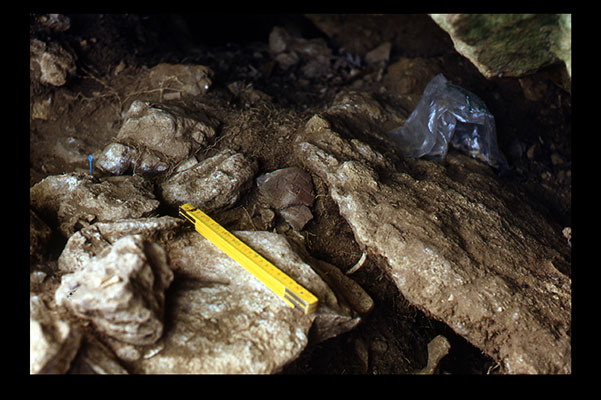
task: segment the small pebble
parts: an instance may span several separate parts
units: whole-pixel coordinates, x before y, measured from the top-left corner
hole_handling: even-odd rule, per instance
[[[564,236],[567,240],[570,247],[571,247],[571,227],[565,227],[562,232]]]
[[[432,339],[428,345],[428,359],[426,367],[421,370],[417,371],[417,374],[434,374],[438,366],[441,359],[447,355],[450,349],[450,344],[446,338],[441,335],[439,335]]]
[[[551,161],[554,166],[563,164],[564,162],[564,161],[558,153],[553,153],[551,156]]]
[[[534,158],[534,153],[536,148],[536,144],[533,144],[527,151],[527,153],[526,153],[529,160],[533,160]]]

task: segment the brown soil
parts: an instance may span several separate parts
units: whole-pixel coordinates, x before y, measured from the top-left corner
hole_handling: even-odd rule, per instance
[[[341,18],[340,24],[330,40],[307,19],[301,15],[239,16],[198,16],[131,15],[70,15],[71,27],[62,33],[43,28],[35,14],[31,16],[30,37],[55,40],[77,55],[77,75],[60,88],[44,86],[32,81],[30,88],[30,111],[48,104],[44,119],[32,118],[30,124],[30,186],[49,175],[88,169],[88,155],[101,151],[119,131],[125,112],[134,99],[163,102],[162,93],[148,86],[148,69],[160,62],[203,64],[216,71],[210,92],[195,99],[185,98],[171,102],[191,109],[202,108],[222,121],[217,138],[204,152],[209,156],[228,146],[258,160],[260,172],[296,165],[291,153],[293,137],[312,115],[323,110],[339,90],[352,87],[378,94],[362,76],[347,78],[344,71],[333,70],[343,78],[305,78],[296,70],[281,70],[268,52],[268,35],[274,25],[282,26],[307,38],[324,37],[335,55],[346,43],[355,43],[344,50],[361,56],[384,41],[393,43],[390,65],[401,57],[421,58],[445,74],[448,79],[480,95],[495,116],[500,146],[513,168],[505,179],[520,186],[524,194],[536,200],[542,211],[562,226],[571,226],[571,95],[563,87],[562,67],[553,66],[520,80],[505,78],[487,80],[466,60],[455,52],[448,37],[426,16],[399,16],[385,24],[376,24],[374,16]],[[442,324],[429,318],[406,301],[386,274],[369,258],[365,265],[351,276],[374,298],[375,308],[354,331],[309,348],[282,373],[372,374],[410,373],[426,366],[428,342],[438,334],[447,336],[452,350],[440,365],[441,372],[486,374],[498,370],[494,362]],[[340,215],[323,182],[313,176],[317,198],[312,210],[315,217],[300,233],[295,233],[278,217],[273,228],[282,233],[301,236],[312,255],[348,271],[359,259],[361,252],[348,225]],[[266,207],[255,186],[241,200],[236,208],[218,214],[214,217],[230,229],[266,229],[258,211]],[[251,85],[259,97],[235,96],[227,86],[236,81]],[[416,68],[407,72],[418,83],[423,69]],[[50,258],[60,255],[60,239]],[[176,211],[164,207],[160,212],[176,216]],[[385,80],[381,83],[393,87],[399,83]],[[225,26],[239,26],[235,32]],[[357,31],[348,26],[362,26]]]

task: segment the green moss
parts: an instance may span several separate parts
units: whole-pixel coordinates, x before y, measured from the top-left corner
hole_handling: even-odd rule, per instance
[[[450,34],[457,50],[472,61],[484,75],[490,77],[502,73],[508,76],[519,76],[533,72],[542,67],[556,61],[558,57],[565,60],[570,58],[571,50],[571,19],[570,15],[548,14],[459,14],[437,15],[433,14],[432,18],[444,29]]]

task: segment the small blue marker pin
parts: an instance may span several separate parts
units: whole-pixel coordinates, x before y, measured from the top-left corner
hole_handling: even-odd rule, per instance
[[[88,156],[89,162],[90,174],[93,174],[93,156],[91,154]]]

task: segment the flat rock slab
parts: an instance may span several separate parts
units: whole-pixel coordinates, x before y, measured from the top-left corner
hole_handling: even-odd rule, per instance
[[[274,373],[296,358],[308,344],[323,341],[354,328],[373,306],[373,301],[357,284],[332,265],[310,257],[302,245],[276,233],[237,231],[233,233],[318,297],[320,302],[315,313],[308,315],[290,307],[242,267],[179,219],[166,217],[131,219],[107,223],[97,223],[80,230],[69,239],[59,259],[59,268],[66,273],[57,295],[61,302],[81,301],[79,292],[92,284],[92,293],[100,293],[121,282],[106,274],[107,268],[100,268],[101,279],[79,279],[98,269],[94,265],[116,253],[124,240],[138,237],[139,243],[152,243],[164,249],[174,275],[173,284],[165,293],[165,313],[163,336],[153,344],[143,340],[140,345],[120,339],[109,330],[104,339],[129,372],[140,373]],[[139,252],[133,251],[123,261],[141,259]],[[73,281],[81,284],[75,293],[69,285]],[[117,315],[135,315],[123,311]],[[128,332],[138,332],[132,328]]]
[[[136,218],[148,216],[154,212],[159,206],[159,201],[155,199],[152,183],[139,176],[125,176],[97,179],[90,175],[81,173],[69,173],[65,174],[49,176],[30,188],[30,206],[53,228],[57,228],[65,237],[69,237],[76,231],[97,221],[113,221],[126,218]]]
[[[195,232],[182,235],[167,248],[176,274],[176,284],[169,298],[171,306],[165,320],[171,326],[159,343],[165,348],[152,357],[140,359],[129,367],[137,373],[248,373],[257,374],[278,372],[285,365],[298,357],[310,340],[321,341],[351,329],[360,321],[360,317],[334,293],[317,272],[298,255],[283,236],[269,232],[236,231],[235,235],[264,256],[320,299],[316,313],[306,315],[290,307],[248,272],[205,239]]]
[[[258,168],[256,161],[249,160],[242,154],[229,149],[225,149],[219,153],[200,162],[196,162],[194,158],[189,162],[183,163],[175,173],[159,184],[160,195],[166,203],[175,208],[184,203],[190,203],[206,212],[214,211],[231,207],[239,200],[241,193],[252,185],[252,179],[257,172]]]
[[[206,146],[216,134],[217,121],[202,111],[191,113],[177,106],[162,104],[151,104],[145,101],[135,100],[131,105],[127,113],[127,117],[114,141],[106,146],[98,158],[96,163],[100,169],[114,175],[120,175],[133,172],[150,176],[165,172],[171,167],[191,156],[194,152]]]
[[[500,363],[507,373],[571,373],[571,289],[569,249],[562,240],[560,229],[549,223],[506,185],[501,183],[487,166],[459,154],[451,153],[445,165],[418,159],[401,160],[384,156],[375,137],[369,145],[345,127],[376,125],[370,115],[350,112],[335,104],[327,112],[313,117],[296,139],[295,148],[298,161],[309,171],[323,179],[340,211],[354,232],[356,241],[369,252],[383,256],[387,260],[383,265],[405,298],[433,317],[443,322]],[[360,103],[351,109],[363,107]]]

